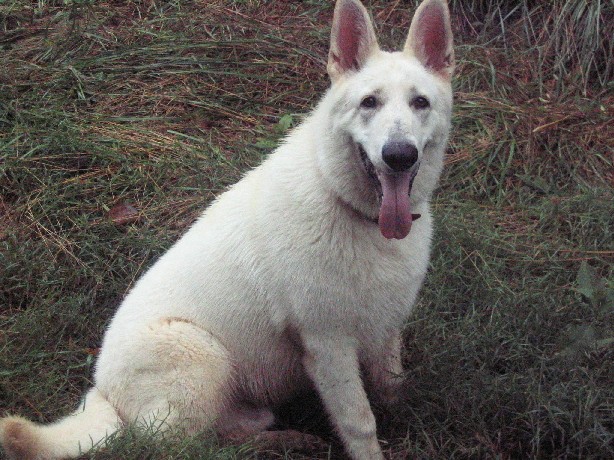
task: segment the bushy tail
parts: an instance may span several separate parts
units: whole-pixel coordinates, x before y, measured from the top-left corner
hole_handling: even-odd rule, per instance
[[[20,417],[8,417],[0,420],[0,442],[9,460],[46,460],[70,458],[75,458],[102,442],[105,438],[118,430],[121,426],[121,422],[116,411],[97,389],[93,388],[87,394],[79,409],[70,415],[50,425],[39,425]]]

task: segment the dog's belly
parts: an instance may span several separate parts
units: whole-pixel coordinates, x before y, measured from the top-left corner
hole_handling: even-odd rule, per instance
[[[302,362],[302,351],[283,333],[273,339],[269,337],[265,340],[260,342],[258,348],[242,349],[240,354],[233,356],[233,361],[237,364],[234,382],[235,387],[233,392],[238,399],[255,405],[271,407],[284,402],[296,395],[311,388],[311,384],[304,370]]]

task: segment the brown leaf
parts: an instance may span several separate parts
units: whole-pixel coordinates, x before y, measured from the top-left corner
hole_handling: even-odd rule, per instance
[[[121,202],[111,208],[108,213],[108,217],[117,225],[123,225],[135,222],[139,220],[140,216],[139,211],[132,205]]]

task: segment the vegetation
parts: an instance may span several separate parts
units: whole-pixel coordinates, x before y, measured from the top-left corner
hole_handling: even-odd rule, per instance
[[[312,107],[328,83],[325,68],[332,5],[331,1],[269,2],[262,0],[125,0],[0,0],[0,415],[18,413],[44,423],[70,411],[91,383],[93,364],[107,322],[132,283],[179,237],[211,199],[264,158],[280,137]],[[614,385],[613,167],[612,140],[614,7],[611,2],[575,0],[470,0],[452,2],[457,47],[456,102],[448,165],[434,203],[437,231],[431,270],[418,307],[406,330],[404,402],[394,414],[380,414],[380,436],[390,458],[614,458]],[[317,401],[295,403],[282,411],[281,424],[317,433],[332,443],[330,452],[259,452],[247,446],[222,447],[209,436],[153,442],[148,435],[129,430],[90,458],[100,459],[247,458],[339,458],[341,448],[320,416]],[[396,49],[404,38],[416,2],[369,1],[383,46]]]

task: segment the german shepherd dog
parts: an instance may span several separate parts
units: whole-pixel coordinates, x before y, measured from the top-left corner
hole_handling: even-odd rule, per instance
[[[338,0],[334,12],[327,69],[332,84],[313,111],[260,166],[254,169],[212,203],[186,234],[139,280],[118,309],[107,330],[95,370],[94,385],[75,412],[50,425],[39,425],[16,416],[0,420],[0,440],[9,459],[67,459],[104,443],[105,438],[131,422],[163,431],[193,433],[211,428],[223,438],[245,442],[266,431],[274,423],[273,408],[307,389],[316,389],[348,455],[355,460],[383,458],[367,393],[380,404],[395,404],[401,380],[400,332],[412,309],[428,267],[432,228],[429,200],[440,176],[451,120],[454,53],[448,5],[445,0],[424,0],[416,11],[402,52],[385,52],[379,48],[370,17],[359,0]]]

